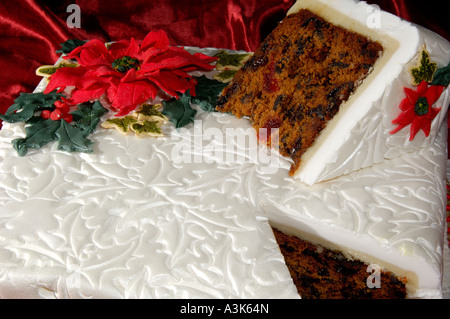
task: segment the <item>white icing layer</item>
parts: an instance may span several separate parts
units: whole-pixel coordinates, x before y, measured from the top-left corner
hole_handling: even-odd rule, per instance
[[[11,148],[10,139],[22,135],[20,125],[5,125],[0,134],[0,296],[4,298],[30,297],[159,298],[294,298],[298,296],[267,224],[258,222],[254,210],[255,189],[246,189],[245,179],[252,179],[256,166],[225,165],[221,168],[214,165],[174,163],[172,153],[178,142],[175,137],[162,139],[126,137],[117,132],[101,129],[94,133],[95,149],[94,154],[71,154],[55,150],[56,145],[48,146],[19,158]],[[221,122],[216,116],[204,114],[202,120],[220,128],[231,121]],[[188,134],[181,134],[180,138],[190,138]]]
[[[256,137],[248,122],[225,114],[199,112],[195,125],[172,132],[170,136],[161,139],[126,137],[117,132],[100,129],[93,134],[94,154],[66,153],[56,150],[56,145],[46,147],[20,158],[11,147],[10,140],[24,134],[21,125],[6,124],[0,133],[0,297],[183,297],[218,297],[296,297],[296,292],[267,224],[258,215],[268,218],[279,224],[295,221],[321,238],[360,253],[368,260],[386,261],[397,268],[416,273],[418,290],[412,292],[414,296],[439,296],[442,261],[445,201],[445,177],[446,139],[444,133],[428,148],[334,180],[309,187],[287,177],[290,163],[277,155],[253,157],[261,148],[256,146]],[[248,137],[244,146],[233,132],[238,128]]]
[[[409,70],[413,61],[425,45],[430,55],[430,59],[443,68],[450,62],[450,43],[438,35],[381,10],[375,6],[371,6],[362,1],[348,0],[298,0],[288,14],[296,12],[302,8],[306,8],[342,27],[355,31],[381,43],[384,48],[383,56],[376,63],[372,72],[350,98],[341,108],[339,112],[329,124],[313,147],[305,153],[295,176],[309,185],[340,176],[407,153],[414,152],[433,143],[439,127],[446,118],[447,109],[450,102],[450,88],[446,89],[434,106],[441,107],[441,111],[432,123],[430,136],[426,137],[421,130],[411,142],[410,140],[409,125],[394,135],[389,134],[395,127],[391,122],[400,114],[399,104],[404,97],[403,87],[414,88],[410,80]]]
[[[446,182],[446,141],[447,127],[443,125],[434,145],[422,149],[417,153],[401,156],[339,178],[311,186],[300,184],[295,187],[287,182],[281,187],[269,186],[262,190],[263,196],[261,204],[271,223],[282,230],[320,244],[346,252],[351,256],[393,271],[400,276],[409,277],[408,290],[410,297],[440,297],[439,289],[442,278],[442,258],[445,232]]]
[[[227,115],[225,122],[216,114],[207,114],[199,110],[195,128],[176,130],[170,122],[162,130],[169,135],[163,138],[139,138],[100,128],[89,137],[94,143],[92,154],[57,151],[57,144],[49,144],[38,150],[32,150],[24,157],[19,157],[12,147],[11,140],[25,136],[24,125],[4,123],[0,135],[0,298],[299,298],[268,224],[260,221],[254,211],[257,190],[246,189],[242,172],[247,170],[250,181],[256,167],[253,163],[244,168],[234,160],[222,170],[213,162],[219,158],[194,145],[198,142],[198,131],[203,132],[202,125],[213,134],[205,143],[214,140],[217,130],[225,132],[227,127],[234,129],[242,124]],[[248,156],[248,150],[230,149],[219,143],[224,155],[242,151],[244,156]],[[43,79],[34,92],[42,92],[47,83]],[[216,54],[218,49],[202,49],[205,54]],[[185,48],[196,53],[197,48]],[[112,111],[103,118],[113,116]]]
[[[267,218],[280,227],[292,226],[319,242],[331,243],[371,263],[377,263],[408,277],[410,297],[440,297],[444,237],[446,138],[444,126],[433,142],[417,151],[397,156],[393,159],[330,181],[308,186],[288,177],[290,161],[257,145],[256,136],[248,121],[224,114],[199,112],[195,123],[177,131],[170,123],[165,127],[166,137],[142,139],[99,128],[90,138],[94,141],[94,154],[59,152],[53,143],[20,158],[12,148],[11,140],[24,135],[23,125],[5,123],[0,136],[0,298],[79,298],[234,298],[298,298],[297,293],[267,223]],[[204,53],[215,54],[216,49],[203,49]]]

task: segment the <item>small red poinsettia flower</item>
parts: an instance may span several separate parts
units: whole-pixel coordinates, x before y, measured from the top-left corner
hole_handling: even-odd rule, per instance
[[[409,88],[403,88],[406,96],[401,102],[399,106],[400,110],[402,111],[397,118],[391,122],[398,125],[395,129],[390,132],[390,134],[394,134],[409,125],[411,125],[410,132],[410,140],[413,140],[418,131],[421,130],[425,133],[425,136],[429,136],[431,127],[431,123],[438,113],[440,112],[441,108],[433,108],[432,106],[438,99],[443,91],[444,87],[435,85],[429,86],[426,81],[422,81],[417,87],[417,91]]]
[[[183,48],[170,46],[167,35],[163,30],[149,32],[140,45],[135,39],[118,41],[106,46],[101,40],[92,40],[72,51],[64,59],[75,59],[79,64],[78,68],[66,67],[59,69],[51,76],[45,94],[56,89],[60,91],[73,87],[69,97],[65,99],[68,103],[77,104],[98,99],[104,95],[113,108],[118,111],[117,116],[123,116],[134,110],[139,105],[156,97],[160,90],[172,97],[178,98],[178,93],[184,93],[189,90],[194,96],[196,81],[188,72],[195,70],[210,70],[214,67],[210,63],[216,60],[217,58],[198,53],[192,55]]]

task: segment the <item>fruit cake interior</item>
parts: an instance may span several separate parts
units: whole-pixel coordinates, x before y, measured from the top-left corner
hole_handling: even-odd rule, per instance
[[[272,129],[278,129],[279,149],[281,154],[292,158],[293,162],[290,172],[292,176],[299,166],[302,156],[338,111],[342,103],[346,101],[372,70],[375,63],[384,50],[381,44],[366,37],[330,23],[305,8],[296,13],[287,16],[259,47],[253,56],[235,76],[232,83],[223,91],[217,107],[220,111],[232,113],[238,117],[248,117],[259,134],[259,141],[270,142],[269,136],[274,133]]]

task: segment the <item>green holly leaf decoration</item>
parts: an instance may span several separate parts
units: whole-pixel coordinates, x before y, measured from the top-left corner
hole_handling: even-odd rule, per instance
[[[30,149],[40,149],[44,145],[56,139],[56,132],[60,126],[61,121],[54,121],[50,119],[38,121],[30,125],[25,128],[26,134],[25,138],[16,139],[12,141],[13,146],[20,156],[24,156],[28,151]]]
[[[97,100],[93,103],[87,103],[79,104],[77,110],[71,113],[74,117],[75,125],[84,131],[90,133],[94,132],[97,126],[100,121],[101,116],[102,116],[108,112],[108,110],[104,108],[100,102]]]
[[[440,68],[435,72],[433,79],[431,83],[432,85],[436,85],[447,86],[450,84],[450,65],[449,63],[446,67]]]
[[[56,50],[56,53],[63,53],[67,54],[74,50],[76,48],[85,44],[87,42],[82,40],[76,39],[70,39],[60,44],[62,49]]]
[[[421,59],[419,65],[415,68],[411,69],[411,74],[413,78],[413,84],[416,85],[420,84],[423,81],[427,81],[425,82],[430,83],[432,81],[434,73],[435,73],[437,68],[437,64],[433,62],[431,62],[428,52],[424,49],[421,53]]]
[[[171,122],[175,124],[176,128],[182,127],[192,122],[197,112],[196,110],[191,107],[191,103],[196,104],[203,110],[209,112],[215,111],[215,107],[219,96],[221,92],[228,84],[216,80],[207,78],[207,77],[203,75],[199,77],[195,77],[197,84],[195,88],[195,96],[192,96],[189,91],[181,95],[179,99],[172,99],[168,101],[163,101],[163,108],[162,113],[168,117]]]
[[[202,110],[210,112],[215,111],[215,107],[217,103],[218,98],[221,92],[228,84],[220,82],[219,81],[210,79],[203,75],[200,77],[196,77],[198,83],[195,88],[196,95],[191,98],[192,103],[198,104]]]
[[[55,135],[58,140],[58,149],[69,152],[78,152],[91,153],[92,151],[90,146],[94,143],[86,137],[89,135],[89,132],[72,125],[61,119],[59,128],[55,131]]]
[[[190,103],[190,97],[189,93],[185,94],[182,94],[179,99],[172,98],[171,100],[167,101],[163,101],[164,108],[161,112],[168,117],[170,122],[174,123],[175,127],[178,128],[182,127],[192,122],[197,112],[198,111],[191,108]]]
[[[11,123],[16,122],[26,122],[25,130],[26,134],[25,138],[16,139],[11,142],[20,156],[25,156],[29,149],[39,149],[44,145],[55,140],[59,141],[58,149],[70,152],[76,151],[89,153],[92,151],[90,147],[92,142],[86,137],[95,130],[101,116],[109,111],[103,107],[99,101],[92,103],[85,103],[78,105],[78,109],[71,113],[73,117],[72,125],[63,120],[54,120],[40,116],[40,112],[44,110],[48,110],[52,111],[56,108],[54,104],[58,99],[60,102],[62,94],[52,92],[48,94],[38,93],[22,93],[15,101],[15,102],[1,118],[6,121]]]
[[[62,94],[56,92],[56,90],[47,94],[39,93],[21,93],[19,97],[14,100],[14,104],[10,106],[5,114],[3,115],[0,114],[0,119],[6,122],[10,123],[21,122],[25,122],[32,118],[35,112],[54,108],[54,102],[61,99]]]

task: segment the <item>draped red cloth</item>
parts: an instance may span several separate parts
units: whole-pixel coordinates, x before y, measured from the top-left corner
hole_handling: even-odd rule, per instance
[[[31,92],[40,80],[35,74],[35,69],[44,64],[53,64],[59,56],[55,52],[65,40],[73,38],[82,39],[96,38],[106,41],[134,38],[141,39],[151,30],[162,29],[168,34],[172,45],[181,45],[238,49],[250,51],[255,50],[258,45],[282,18],[295,0],[150,0],[133,1],[113,0],[50,0],[44,1],[34,0],[0,1],[0,112],[4,113],[20,92]],[[450,39],[448,25],[445,15],[445,9],[434,0],[371,0],[367,3],[378,4],[381,8],[408,20],[424,26]],[[80,7],[80,28],[70,28],[67,23],[74,11],[69,8],[70,3]]]

